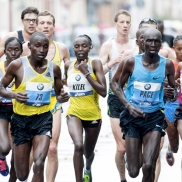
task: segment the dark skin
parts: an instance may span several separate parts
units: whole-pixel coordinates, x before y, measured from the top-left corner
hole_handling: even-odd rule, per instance
[[[91,167],[92,162],[94,158],[94,150],[98,137],[100,131],[100,127],[94,128],[85,128],[85,138],[83,142],[83,127],[80,118],[76,117],[70,117],[67,122],[69,132],[74,144],[74,155],[73,159],[74,165],[75,170],[76,182],[82,182],[83,166],[83,154],[85,155],[86,161],[86,168],[88,171]],[[75,55],[77,59],[77,61],[75,65],[75,69],[80,71],[82,74],[86,75],[88,72],[87,68],[88,68],[87,62],[89,58],[88,59],[88,54],[91,48],[88,41],[85,37],[79,37],[75,39],[74,46]],[[95,74],[98,80],[94,80],[90,74],[86,77],[89,82],[96,92],[103,97],[107,96],[106,95],[106,82],[104,74],[102,65],[100,60],[93,60],[92,63],[92,67]],[[65,63],[65,73],[67,79],[67,71],[71,63],[70,61]]]
[[[33,146],[33,157],[34,163],[33,170],[34,174],[31,182],[40,182],[44,181],[43,170],[44,172],[44,163],[48,150],[50,142],[50,138],[45,135],[35,135],[32,141],[19,145],[14,145],[14,156],[16,173],[19,180],[23,181],[27,179],[29,172],[29,157],[32,146]],[[49,47],[49,41],[47,37],[42,33],[38,33],[35,37],[30,39],[30,41],[28,45],[31,53],[28,57],[29,62],[32,67],[37,73],[42,74],[47,68],[47,62],[46,58]],[[13,98],[22,103],[26,102],[28,98],[27,93],[23,92],[19,93],[10,92],[5,89],[9,83],[11,83],[14,78],[15,80],[15,87],[18,88],[23,78],[23,66],[20,58],[10,64],[5,75],[2,79],[0,85],[0,94],[4,97]],[[68,101],[69,97],[67,93],[63,89],[61,78],[61,71],[58,66],[54,64],[53,70],[54,74],[54,85],[57,96],[57,100],[62,103]]]
[[[9,122],[3,119],[0,119],[0,141],[1,139],[0,148],[0,153],[6,156],[9,152],[11,148],[11,141],[12,140],[8,139],[12,137],[8,136],[9,134]],[[20,43],[15,39],[16,40],[11,40],[6,46],[4,53],[6,57],[6,59],[4,63],[4,69],[6,70],[9,64],[16,59],[19,58],[22,52],[22,49]],[[16,181],[16,174],[13,166],[12,168],[11,166],[10,173],[12,177],[13,178],[8,181],[12,182],[10,181]],[[12,163],[14,167],[14,164],[15,163]],[[11,105],[10,107],[12,107]]]
[[[177,121],[177,129],[181,139],[182,141],[182,119],[178,120]],[[175,79],[181,81],[179,80],[180,78],[180,72],[182,69],[182,63],[181,61],[178,65],[177,71],[175,77]],[[179,85],[181,88],[181,83]],[[176,139],[178,138],[177,136]]]
[[[129,175],[132,177],[136,177],[139,173],[140,165],[141,161],[141,157],[142,143],[143,145],[143,164],[142,168],[143,172],[143,177],[142,182],[153,182],[155,177],[155,167],[157,158],[159,154],[160,146],[161,135],[159,131],[152,131],[147,133],[147,134],[143,136],[142,140],[135,138],[131,138],[126,135],[126,151],[128,167]],[[159,64],[159,57],[158,53],[160,49],[161,43],[161,35],[159,31],[155,29],[150,29],[145,32],[144,37],[144,49],[145,51],[142,60],[143,65],[146,70],[151,71],[155,70]],[[134,68],[134,57],[130,57],[125,63],[119,78],[119,81],[115,83],[113,91],[118,97],[128,110],[130,114],[135,118],[141,117],[145,117],[145,113],[141,110],[128,102],[125,97],[123,90],[125,84],[132,73]],[[167,59],[166,62],[166,74],[168,81],[169,85],[173,88],[175,88],[174,72],[174,68],[173,64],[171,60]]]

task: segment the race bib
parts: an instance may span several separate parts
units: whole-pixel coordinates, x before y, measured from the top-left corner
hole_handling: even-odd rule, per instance
[[[136,81],[134,81],[134,87],[132,99],[132,102],[136,104],[137,105],[143,105],[150,106],[155,105],[159,103],[159,97],[160,93],[161,83],[148,83]]]
[[[93,90],[92,87],[88,81],[85,77],[79,74],[75,74],[74,76],[76,77],[73,79],[77,81],[72,81],[71,84],[68,85],[69,87],[70,96],[75,97],[86,96],[91,95],[93,94]]]
[[[50,99],[52,87],[52,84],[51,83],[47,83],[31,82],[27,82],[26,85],[26,91],[28,94],[29,99],[27,101],[25,104],[27,105],[34,106],[38,107],[43,105],[50,104]]]

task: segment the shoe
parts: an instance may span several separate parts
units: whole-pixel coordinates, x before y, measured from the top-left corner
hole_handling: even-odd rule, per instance
[[[92,182],[92,178],[91,169],[90,172],[85,172],[84,170],[84,173],[83,182]]]
[[[173,166],[173,165],[175,161],[173,154],[173,152],[169,151],[167,151],[166,155],[166,159],[167,163],[171,166]]]
[[[0,174],[4,176],[7,176],[9,173],[9,168],[6,161],[6,157],[5,159],[0,159]]]

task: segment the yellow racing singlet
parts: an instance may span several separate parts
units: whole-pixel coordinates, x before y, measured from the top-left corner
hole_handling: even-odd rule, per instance
[[[55,47],[55,54],[52,60],[50,60],[56,64],[61,68],[61,59],[58,45],[57,44],[54,40],[53,43]],[[54,89],[53,87],[52,91],[51,104],[51,111],[53,109],[57,101],[56,96]]]
[[[0,96],[0,100],[2,105],[12,105],[12,99],[10,98],[4,98]],[[0,81],[5,74],[5,68],[4,67],[5,61],[1,61],[0,64]],[[14,86],[14,81],[8,85],[6,89],[6,90],[11,91],[13,90]]]
[[[33,115],[40,114],[50,111],[51,91],[54,83],[53,64],[51,61],[47,61],[47,69],[41,74],[37,73],[31,66],[27,57],[21,57],[24,73],[22,81],[18,88],[15,88],[14,92],[27,92],[29,98],[26,103],[21,103],[19,102],[15,99],[13,99],[13,109],[14,113],[21,115],[29,116]]]
[[[68,69],[67,76],[68,76],[67,80],[67,84],[69,88],[70,98],[70,104],[67,111],[67,115],[74,115],[81,119],[82,120],[86,120],[88,121],[101,119],[101,111],[100,109],[98,99],[99,101],[99,96],[98,94],[92,87],[88,81],[82,73],[74,68],[76,61],[75,61],[73,62],[72,62]],[[88,67],[88,71],[90,72],[93,79],[97,80],[92,68],[92,60],[89,59],[88,64],[87,62]]]

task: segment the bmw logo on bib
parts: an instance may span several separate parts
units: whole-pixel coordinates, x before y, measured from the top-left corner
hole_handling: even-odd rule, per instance
[[[145,90],[149,90],[151,87],[151,85],[149,84],[145,84],[144,86]]]
[[[44,85],[40,83],[40,84],[37,85],[37,89],[39,90],[43,90],[44,89]]]
[[[80,75],[76,75],[75,77],[76,81],[80,81],[81,80],[81,76]]]

